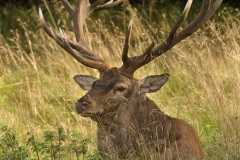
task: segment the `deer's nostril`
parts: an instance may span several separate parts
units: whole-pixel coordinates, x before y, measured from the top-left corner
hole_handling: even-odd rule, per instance
[[[82,103],[81,101],[81,106],[83,109],[87,109],[90,105],[90,103],[85,101],[83,101]]]
[[[77,113],[82,113],[90,106],[90,102],[84,101],[78,101],[75,105],[75,109]]]

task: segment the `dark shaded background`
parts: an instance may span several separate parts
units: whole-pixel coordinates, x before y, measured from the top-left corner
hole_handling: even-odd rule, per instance
[[[33,5],[39,5],[43,3],[43,0],[11,0],[0,0],[0,6],[4,6],[8,4],[12,4],[24,6],[28,8],[32,6]],[[147,4],[150,2],[154,2],[159,4],[176,3],[176,2],[185,4],[187,0],[152,0],[154,1],[148,0],[129,0],[132,5]],[[227,4],[233,7],[240,8],[240,0],[223,0],[223,3]],[[53,3],[57,1],[58,0],[46,0],[47,2],[51,2]],[[198,1],[203,1],[201,0],[195,0]],[[91,1],[93,0],[89,0]]]

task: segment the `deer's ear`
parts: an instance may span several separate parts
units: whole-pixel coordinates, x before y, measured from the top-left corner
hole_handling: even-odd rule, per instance
[[[139,86],[139,93],[150,93],[158,91],[168,80],[169,78],[169,74],[163,74],[161,75],[149,76],[143,79],[138,82]]]
[[[85,75],[77,75],[73,77],[74,81],[84,90],[90,91],[92,88],[92,86],[93,82],[94,82],[98,79],[96,78],[91,76]]]

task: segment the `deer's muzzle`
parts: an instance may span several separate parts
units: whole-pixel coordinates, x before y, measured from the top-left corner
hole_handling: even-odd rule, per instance
[[[85,111],[90,107],[90,102],[84,101],[78,101],[75,105],[75,109],[78,114],[82,114],[86,112]]]

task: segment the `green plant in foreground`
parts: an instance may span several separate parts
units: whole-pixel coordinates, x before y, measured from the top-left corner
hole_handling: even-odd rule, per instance
[[[20,160],[25,159],[28,157],[29,157],[29,155],[25,146],[22,146],[20,145],[18,140],[15,135],[12,131],[12,130],[7,127],[8,126],[4,126],[0,128],[2,133],[0,139],[0,159],[7,159],[11,160],[20,159]]]
[[[27,142],[27,146],[29,146],[32,152],[32,153],[36,153],[37,159],[39,160],[40,158],[39,154],[43,153],[44,146],[43,145],[43,144],[36,141],[35,140],[34,136],[32,135],[30,135],[29,131],[27,134],[31,136],[29,137]]]
[[[5,126],[1,127],[0,140],[0,159],[4,159],[13,160],[18,159],[22,160],[27,159],[47,160],[52,159],[50,160],[71,159],[85,159],[96,160],[101,159],[99,151],[95,149],[90,153],[89,145],[91,141],[88,139],[84,139],[80,138],[78,134],[66,134],[64,129],[60,126],[55,133],[55,131],[45,131],[41,140],[36,140],[34,135],[29,132],[27,134],[28,138],[26,143],[22,143],[26,145],[19,145],[19,141],[15,135],[12,130]]]
[[[86,145],[91,141],[88,139],[79,140],[76,138],[72,139],[71,142],[70,149],[74,151],[77,158],[78,160],[82,154],[82,156],[83,160],[84,159],[88,150],[88,146]]]

